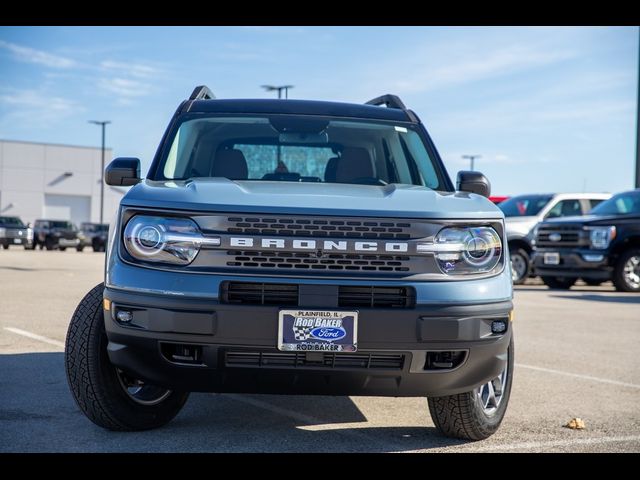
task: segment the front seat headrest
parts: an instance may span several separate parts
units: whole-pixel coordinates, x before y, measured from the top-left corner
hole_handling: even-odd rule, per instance
[[[243,153],[239,150],[235,149],[225,149],[217,152],[212,170],[212,177],[224,177],[233,180],[246,180],[248,177],[248,169],[246,160]]]

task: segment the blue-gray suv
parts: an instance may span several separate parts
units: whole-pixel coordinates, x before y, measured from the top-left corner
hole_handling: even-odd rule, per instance
[[[512,284],[503,213],[488,200],[490,182],[479,172],[459,172],[455,188],[422,122],[396,95],[385,95],[363,104],[292,100],[216,100],[207,87],[198,87],[174,114],[145,179],[141,180],[139,159],[115,158],[105,172],[107,185],[133,186],[123,199],[109,233],[104,283],[91,290],[80,303],[70,323],[65,352],[67,377],[77,404],[91,421],[110,430],[142,430],[164,425],[180,411],[191,391],[342,395],[426,396],[435,426],[446,435],[471,440],[485,439],[498,429],[507,408],[513,376]]]

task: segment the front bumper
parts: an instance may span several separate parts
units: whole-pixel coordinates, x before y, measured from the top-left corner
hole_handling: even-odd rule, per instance
[[[504,335],[491,334],[491,322],[497,318],[506,319],[512,308],[511,301],[469,305],[420,305],[411,309],[359,309],[358,354],[285,353],[277,351],[278,307],[222,304],[212,300],[136,293],[107,288],[103,296],[110,301],[110,310],[105,310],[105,325],[109,341],[108,353],[112,363],[139,378],[167,388],[194,391],[350,395],[419,396],[443,396],[468,391],[496,377],[503,370],[507,357],[507,349],[512,335],[510,323]],[[462,360],[452,368],[431,370],[427,366],[428,352],[463,351]],[[200,348],[198,364],[185,364],[170,358],[166,351],[177,344]],[[127,327],[115,320],[115,312],[123,307],[134,314]]]
[[[0,240],[0,245],[6,246],[17,245],[27,246],[31,245],[32,241],[26,237],[2,237]]]
[[[535,275],[576,278],[584,278],[598,280],[611,280],[613,269],[609,264],[609,257],[607,251],[597,251],[589,249],[545,249],[536,249],[532,258],[532,262]],[[544,264],[544,253],[558,253],[560,258],[560,263],[557,265]],[[595,261],[586,260],[589,256],[601,256],[601,259],[596,257]]]
[[[76,247],[80,245],[80,239],[78,238],[70,239],[62,238],[58,238],[57,241],[57,245],[64,248],[71,247]]]

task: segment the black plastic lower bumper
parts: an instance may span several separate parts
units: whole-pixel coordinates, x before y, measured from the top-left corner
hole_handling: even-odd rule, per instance
[[[27,238],[0,238],[0,245],[5,246],[28,246],[29,242]]]
[[[557,250],[540,249],[535,252],[532,259],[534,274],[540,276],[548,276],[578,278],[582,278],[598,280],[611,280],[613,270],[609,263],[607,252],[595,252],[591,250],[557,249]],[[544,254],[552,252],[559,254],[559,265],[554,265],[545,264],[544,258]],[[601,258],[594,261],[586,261],[584,256],[594,255],[596,259],[599,255]]]
[[[498,375],[504,366],[512,333],[510,323],[505,334],[492,334],[490,325],[497,319],[507,319],[512,307],[511,302],[458,306],[421,306],[411,309],[360,309],[358,329],[358,352],[354,354],[308,352],[304,353],[278,352],[277,347],[278,307],[230,305],[176,297],[134,294],[107,289],[104,296],[111,301],[111,309],[105,312],[105,324],[109,341],[108,352],[112,363],[143,380],[169,388],[192,391],[300,394],[412,396],[440,396],[468,391]],[[131,311],[133,318],[126,326],[114,319],[119,308]],[[442,352],[453,353],[451,365],[438,361]],[[190,356],[180,357],[186,351]]]

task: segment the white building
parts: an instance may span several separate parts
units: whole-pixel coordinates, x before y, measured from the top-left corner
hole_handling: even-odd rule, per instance
[[[70,220],[78,225],[83,221],[100,222],[100,184],[101,152],[100,148],[85,147],[4,140],[0,140],[0,216],[18,216],[26,223],[39,218]],[[104,190],[104,223],[110,223],[122,197],[127,189],[105,185]],[[108,148],[105,153],[105,167],[111,161],[112,151]]]

